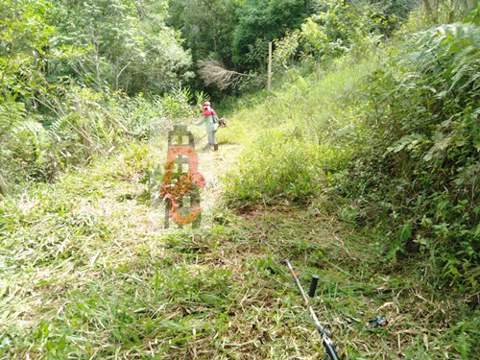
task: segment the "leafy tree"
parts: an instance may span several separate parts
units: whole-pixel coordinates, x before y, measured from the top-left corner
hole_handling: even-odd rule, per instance
[[[263,0],[259,1],[247,0],[243,6],[239,9],[239,22],[235,29],[233,39],[233,62],[238,66],[242,68],[255,68],[262,64],[265,58],[266,44],[267,42],[284,36],[288,30],[297,28],[302,24],[303,20],[313,12],[314,8],[314,2],[310,0]]]
[[[191,63],[190,56],[181,46],[181,40],[176,32],[165,25],[166,2],[149,0],[141,2],[132,0],[89,0],[80,2],[72,0],[61,0],[60,5],[56,7],[52,17],[60,32],[56,40],[59,46],[74,46],[85,50],[83,56],[68,64],[70,69],[88,83],[94,84],[100,88],[107,85],[117,89],[122,89],[132,94],[141,91],[163,92],[187,80],[192,75],[188,70]]]
[[[185,44],[187,48],[191,49],[194,61],[203,60],[210,58],[221,61],[227,65],[231,65],[231,59],[232,55],[231,46],[233,39],[233,33],[237,20],[236,10],[240,5],[239,0],[176,0],[170,2],[168,24],[180,30],[185,40]]]
[[[88,0],[84,1],[62,0],[51,2],[44,0],[5,0],[0,3],[0,130],[0,192],[6,192],[6,185],[33,180],[52,180],[57,172],[69,165],[84,162],[103,149],[112,147],[128,136],[147,136],[153,118],[161,119],[163,115],[171,117],[169,111],[178,100],[175,96],[168,101],[157,101],[149,107],[140,94],[132,101],[121,92],[136,94],[140,92],[158,93],[174,89],[189,79],[191,60],[189,52],[183,49],[179,33],[165,25],[167,6],[166,1],[150,0],[141,1],[129,0]],[[143,111],[149,109],[148,115]]]
[[[34,98],[39,92],[43,93],[49,90],[45,75],[48,64],[48,58],[54,55],[49,50],[49,39],[55,32],[55,28],[48,24],[45,15],[49,8],[48,2],[40,1],[24,1],[6,0],[0,3],[0,17],[2,21],[0,27],[0,102],[9,99],[26,100]]]
[[[423,9],[426,15],[432,22],[437,23],[446,22],[450,23],[454,21],[454,19],[463,16],[478,5],[478,0],[422,0]]]
[[[315,13],[304,21],[300,28],[290,32],[284,37],[275,41],[274,61],[276,65],[287,67],[289,63],[311,59],[324,62],[330,58],[338,57],[354,48],[361,48],[365,41],[372,37],[377,39],[390,36],[394,30],[398,28],[403,21],[407,19],[408,13],[413,5],[412,0],[401,0],[379,1],[374,0],[351,2],[341,2],[334,0],[318,0],[316,4]]]

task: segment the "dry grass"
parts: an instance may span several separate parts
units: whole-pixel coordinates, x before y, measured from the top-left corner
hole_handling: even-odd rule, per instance
[[[134,239],[115,237],[93,251],[86,242],[56,267],[51,263],[35,267],[35,272],[17,284],[24,300],[29,299],[30,311],[17,310],[27,325],[14,316],[7,318],[7,323],[26,337],[18,338],[10,331],[8,336],[15,344],[5,356],[21,358],[61,358],[69,353],[79,358],[235,359],[318,359],[322,348],[287,272],[280,263],[288,255],[303,272],[303,281],[314,271],[320,273],[322,284],[315,306],[321,318],[330,325],[340,349],[347,352],[347,358],[394,358],[417,341],[437,336],[427,325],[433,309],[447,309],[444,304],[424,299],[429,298],[419,288],[395,285],[398,278],[354,272],[355,267],[367,260],[364,254],[344,247],[328,234],[335,231],[336,224],[298,210],[286,212],[254,213],[244,220],[228,213],[216,219],[229,225],[215,225],[211,231],[191,232],[176,232],[158,237],[143,236],[140,232]],[[391,322],[387,329],[372,330],[366,329],[365,322],[377,313],[385,314]],[[357,259],[353,263],[348,261],[352,255]],[[436,315],[447,318],[443,311]],[[79,264],[88,252],[89,257]],[[122,232],[129,228],[125,223]],[[2,305],[11,308],[4,300]]]
[[[199,74],[206,86],[215,85],[221,90],[225,90],[231,87],[235,87],[237,85],[241,78],[247,76],[247,74],[240,73],[236,71],[226,69],[226,67],[221,62],[214,60],[199,60],[198,63],[199,70]]]
[[[396,272],[380,263],[376,243],[339,224],[321,209],[257,208],[243,214],[234,214],[222,208],[213,209],[209,218],[210,226],[197,230],[162,230],[162,213],[144,198],[145,185],[140,182],[145,169],[160,161],[164,150],[157,145],[133,145],[108,161],[100,160],[92,167],[64,176],[56,185],[39,185],[16,197],[7,198],[0,206],[0,268],[2,281],[0,287],[0,357],[8,359],[321,359],[324,351],[288,273],[280,261],[287,257],[293,261],[305,284],[313,272],[321,276],[319,294],[313,303],[319,316],[331,329],[334,338],[345,359],[428,359],[461,358],[459,350],[452,345],[463,330],[453,327],[459,307],[446,297],[416,283],[416,278],[406,271]],[[384,315],[390,320],[387,328],[369,329],[365,322],[378,314]],[[234,159],[217,154],[210,161],[230,163]]]

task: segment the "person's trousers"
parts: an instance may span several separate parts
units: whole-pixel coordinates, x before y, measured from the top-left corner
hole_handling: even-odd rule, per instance
[[[208,144],[213,146],[214,145],[216,144],[215,135],[215,131],[208,131]]]

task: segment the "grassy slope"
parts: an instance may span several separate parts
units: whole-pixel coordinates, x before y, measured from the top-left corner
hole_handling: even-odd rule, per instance
[[[108,164],[67,176],[59,184],[34,190],[22,198],[12,199],[2,205],[3,223],[2,246],[2,358],[69,358],[216,359],[316,359],[321,351],[321,345],[301,305],[301,301],[281,260],[289,256],[303,272],[302,278],[306,281],[309,273],[317,272],[322,279],[315,305],[320,317],[330,324],[337,342],[350,359],[396,358],[398,352],[423,351],[425,341],[436,356],[453,350],[438,342],[445,330],[430,325],[433,318],[448,320],[449,303],[433,300],[430,294],[401,274],[383,272],[376,266],[375,244],[365,241],[315,209],[259,209],[239,217],[224,211],[217,214],[216,223],[211,229],[193,233],[177,231],[165,235],[154,230],[148,218],[153,212],[141,202],[142,186],[138,184],[138,172],[145,156],[135,156],[135,164],[123,156]],[[390,321],[389,329],[368,330],[364,322],[379,313],[386,315]],[[102,202],[109,203],[104,213],[98,211]]]
[[[289,70],[271,96],[264,93],[259,96],[240,99],[236,105],[239,109],[232,117],[231,125],[224,136],[233,141],[244,143],[247,148],[234,172],[237,176],[230,177],[227,182],[227,200],[239,207],[252,202],[275,203],[278,197],[292,200],[314,196],[322,191],[325,181],[325,170],[342,167],[355,149],[348,135],[358,136],[352,129],[360,120],[356,112],[359,95],[359,85],[364,81],[366,76],[378,68],[377,52],[373,52],[368,56],[342,58],[327,69],[319,69],[305,76],[295,69]]]
[[[318,273],[321,278],[319,296],[313,301],[320,318],[331,325],[333,336],[346,359],[397,359],[402,353],[409,359],[474,358],[469,336],[479,327],[475,320],[458,323],[462,308],[445,294],[435,293],[410,272],[414,265],[384,267],[379,260],[379,245],[372,236],[337,222],[321,202],[308,208],[282,207],[258,207],[237,215],[223,208],[218,208],[212,228],[194,232],[174,230],[168,233],[161,231],[159,215],[142,196],[145,189],[140,180],[146,168],[159,159],[155,147],[134,144],[116,156],[96,162],[92,167],[68,174],[55,185],[39,185],[18,196],[7,198],[0,204],[0,268],[2,281],[0,286],[0,356],[6,359],[66,359],[321,359],[322,348],[296,290],[281,260],[289,256],[307,284],[310,273]],[[338,72],[302,85],[297,83],[273,97],[263,98],[256,107],[239,112],[233,117],[230,129],[221,135],[223,142],[239,142],[251,147],[248,129],[271,129],[269,121],[278,121],[279,126],[291,126],[285,119],[300,106],[311,116],[326,116],[322,111],[330,105],[335,114],[341,114],[342,104],[331,104],[331,100],[343,92],[333,84],[328,93],[325,80],[347,87],[356,70],[348,66]],[[378,314],[385,315],[390,322],[387,328],[368,329],[365,322]]]
[[[241,111],[236,113],[233,118],[234,126],[228,136],[249,144],[232,178],[227,181],[227,199],[229,203],[249,210],[252,203],[276,203],[274,196],[280,194],[281,199],[292,199],[298,193],[302,194],[303,180],[291,175],[291,169],[300,164],[302,172],[313,165],[314,170],[307,170],[305,174],[311,178],[308,187],[313,181],[320,185],[320,189],[307,189],[317,196],[313,201],[313,208],[320,213],[332,213],[338,210],[338,204],[327,204],[321,194],[325,180],[317,172],[319,167],[323,172],[348,158],[362,139],[351,140],[346,137],[351,127],[361,125],[354,110],[362,108],[361,86],[367,75],[378,69],[377,56],[386,56],[383,49],[362,56],[342,59],[328,71],[318,71],[307,77],[295,75],[271,96],[263,94],[259,101],[240,102]],[[408,358],[480,358],[480,314],[475,305],[478,299],[444,291],[425,281],[428,264],[420,263],[416,260],[384,261],[385,247],[381,231],[370,230],[367,234],[353,237],[346,247],[361,245],[360,253],[365,257],[367,264],[355,264],[362,269],[353,267],[352,274],[363,271],[392,281],[390,299],[386,304],[396,307],[397,315],[402,319],[411,318],[399,325],[398,331],[388,329],[397,336],[397,347],[390,343],[390,349],[403,349],[403,334],[412,334],[406,353]],[[370,299],[375,302],[379,294],[369,294]],[[336,142],[342,138],[347,138],[347,143]],[[344,272],[334,266],[332,272]],[[365,333],[350,336],[364,338]],[[351,352],[352,358],[357,358],[354,354],[357,349]],[[340,303],[340,312],[345,311]],[[279,192],[278,184],[283,184]],[[378,358],[382,358],[383,354],[377,354]],[[377,313],[384,311],[379,307]],[[297,223],[298,228],[304,224]],[[315,154],[310,153],[313,147]],[[269,211],[267,206],[263,211]]]

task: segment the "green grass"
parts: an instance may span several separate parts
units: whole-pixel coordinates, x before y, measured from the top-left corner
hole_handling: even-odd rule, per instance
[[[345,166],[357,149],[356,145],[364,142],[362,128],[362,119],[358,111],[364,102],[362,95],[362,86],[368,76],[378,69],[379,64],[378,57],[384,54],[384,50],[369,51],[361,56],[352,55],[338,60],[324,69],[318,69],[307,76],[293,69],[283,75],[283,80],[271,94],[261,93],[256,97],[252,95],[238,101],[236,105],[232,105],[234,112],[228,127],[220,133],[220,139],[224,142],[239,142],[246,146],[238,165],[226,179],[227,190],[226,197],[228,204],[238,207],[247,206],[251,203],[273,204],[281,200],[285,200],[298,203],[307,203],[317,196],[328,186],[330,173]]]
[[[162,231],[156,212],[140,197],[146,188],[140,181],[142,174],[155,158],[156,149],[145,145],[134,145],[108,160],[99,160],[89,168],[65,175],[57,184],[36,186],[15,197],[6,198],[1,204],[1,240],[0,355],[6,359],[277,359],[318,359],[323,350],[298,293],[282,260],[288,257],[300,273],[302,282],[307,285],[310,274],[317,273],[321,279],[319,294],[313,302],[319,316],[331,329],[334,338],[346,359],[384,359],[387,354],[416,354],[406,358],[443,359],[446,352],[452,358],[459,358],[462,352],[473,358],[473,337],[477,328],[478,316],[456,321],[461,314],[457,305],[421,286],[406,272],[394,272],[378,263],[377,243],[357,234],[317,208],[256,208],[240,216],[225,210],[218,210],[212,228],[195,231],[180,230]],[[366,321],[378,314],[386,315],[391,323],[386,329],[368,329]]]
[[[0,207],[0,359],[318,359],[323,357],[322,344],[302,304],[302,300],[282,260],[290,258],[306,287],[312,273],[321,277],[318,295],[312,302],[321,321],[328,326],[344,359],[478,359],[480,338],[480,315],[475,297],[469,298],[439,289],[425,281],[415,258],[393,263],[385,260],[385,235],[379,229],[366,231],[355,226],[356,209],[345,207],[340,213],[341,223],[335,211],[340,206],[321,194],[329,181],[329,170],[349,160],[352,149],[337,140],[348,134],[356,120],[354,99],[360,83],[377,66],[375,61],[364,61],[354,66],[344,59],[331,72],[320,71],[307,79],[290,73],[292,83],[254,100],[241,100],[227,128],[219,131],[220,143],[242,143],[246,148],[237,170],[226,179],[226,202],[236,206],[236,212],[222,205],[213,213],[213,226],[194,231],[162,228],[162,210],[153,206],[148,196],[147,174],[161,161],[163,149],[157,144],[134,143],[109,157],[96,159],[91,166],[64,174],[55,184],[36,184],[17,194],[2,198]],[[386,328],[369,328],[367,321],[381,314],[390,321]]]

